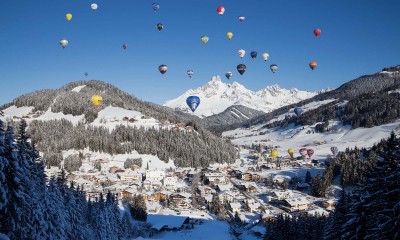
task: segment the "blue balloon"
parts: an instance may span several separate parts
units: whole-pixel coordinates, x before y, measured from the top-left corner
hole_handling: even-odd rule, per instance
[[[152,6],[153,10],[156,11],[160,9],[160,5],[157,3],[153,3]]]
[[[294,113],[298,116],[300,116],[301,115],[303,111],[302,108],[298,107],[297,106],[294,110]]]
[[[258,53],[256,51],[252,51],[250,54],[251,57],[254,61],[256,58]]]
[[[192,112],[194,112],[196,110],[200,103],[200,98],[196,96],[189,96],[186,100],[187,105],[188,105]]]

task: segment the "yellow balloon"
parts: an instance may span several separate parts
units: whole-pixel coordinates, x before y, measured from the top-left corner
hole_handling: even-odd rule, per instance
[[[232,32],[228,32],[227,34],[227,38],[230,40],[231,38],[232,40],[233,34]]]
[[[278,157],[279,154],[277,149],[273,149],[271,153],[271,157],[274,158]]]
[[[99,107],[102,102],[103,101],[102,96],[98,95],[96,95],[92,96],[92,99],[91,99],[94,106]]]
[[[72,18],[72,14],[68,13],[67,15],[66,13],[66,18],[69,22]]]

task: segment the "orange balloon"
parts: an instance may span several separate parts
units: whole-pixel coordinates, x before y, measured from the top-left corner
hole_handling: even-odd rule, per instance
[[[314,61],[309,63],[309,67],[313,70],[315,70],[313,69],[317,67],[317,62]]]

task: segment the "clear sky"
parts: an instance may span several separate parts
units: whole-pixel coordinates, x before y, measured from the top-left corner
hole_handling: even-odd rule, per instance
[[[373,73],[387,67],[400,64],[400,0],[307,0],[160,0],[161,9],[155,13],[151,6],[154,1],[146,0],[0,0],[0,104],[7,103],[19,95],[41,89],[56,89],[69,82],[85,79],[96,79],[105,81],[144,100],[161,104],[180,95],[190,88],[196,88],[210,80],[213,75],[220,75],[226,83],[236,81],[255,91],[273,84],[286,88],[294,88],[313,91],[328,87],[336,87],[358,76]],[[241,63],[247,64],[247,71],[241,77],[235,67]],[[163,77],[158,71],[159,64],[166,64],[169,68]],[[63,38],[68,39],[69,45],[63,50],[58,43]],[[222,4],[226,10],[223,16],[217,15],[216,8]],[[318,61],[318,67],[312,72],[308,66],[310,61]],[[273,63],[279,66],[277,73],[272,74],[268,67]],[[246,56],[241,60],[236,53],[240,49],[246,49]],[[270,58],[267,62],[261,61],[262,52],[269,52]],[[232,71],[234,76],[229,82],[224,76],[225,71]],[[206,45],[202,44],[200,38],[205,33],[210,39]],[[258,58],[254,61],[249,57],[252,50],[259,52]],[[323,31],[318,39],[312,34],[316,27]],[[194,77],[190,79],[185,72],[189,69],[194,69]],[[165,24],[161,33],[155,27],[158,22]],[[93,1],[99,6],[97,11],[92,11],[90,6]],[[234,33],[233,39],[228,41],[226,34],[229,30]],[[70,12],[74,17],[68,22],[64,16]],[[242,15],[247,18],[242,24],[237,18]],[[128,49],[122,50],[123,43],[128,44]],[[86,78],[84,72],[90,73]]]

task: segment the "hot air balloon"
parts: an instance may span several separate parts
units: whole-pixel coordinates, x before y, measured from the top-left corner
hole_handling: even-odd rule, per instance
[[[160,32],[163,28],[163,24],[162,23],[158,23],[156,26],[156,27]]]
[[[294,112],[297,116],[300,116],[301,115],[303,111],[302,108],[298,107],[295,107]]]
[[[245,17],[243,16],[239,16],[239,19],[240,23],[243,23],[245,19]]]
[[[313,69],[317,67],[317,62],[314,61],[309,63],[309,67],[313,70],[315,70]]]
[[[276,64],[272,64],[271,66],[270,64],[270,68],[273,73],[275,73],[277,71],[278,67]]]
[[[316,29],[313,31],[315,36],[318,37],[320,36],[321,32],[321,30],[320,29]]]
[[[97,109],[99,107],[103,100],[102,96],[98,95],[94,95],[94,97],[93,95],[91,99],[93,104]]]
[[[84,75],[87,76],[88,76],[88,72],[85,72]]]
[[[251,58],[254,60],[255,60],[258,54],[256,51],[252,51],[250,54]]]
[[[160,72],[163,76],[165,74],[168,68],[166,65],[160,65],[158,69],[159,69]]]
[[[293,148],[289,148],[288,150],[288,154],[293,158],[294,150]]]
[[[299,154],[304,158],[307,154],[307,148],[302,148],[299,150]]]
[[[61,39],[60,42],[61,47],[64,48],[68,45],[68,40],[65,39]]]
[[[127,49],[128,47],[128,45],[127,44],[123,44],[122,47],[123,49]]]
[[[66,13],[66,17],[67,21],[70,21],[72,18],[72,14],[68,13],[67,15]]]
[[[154,3],[153,2],[152,7],[155,12],[160,9],[160,5],[158,3]]]
[[[237,67],[237,71],[241,74],[239,75],[243,75],[243,74],[246,70],[246,65],[244,64],[239,64]]]
[[[336,146],[332,146],[334,147],[331,147],[331,151],[334,156],[336,156],[338,152],[338,148]]]
[[[307,151],[307,155],[308,155],[310,159],[314,153],[314,150],[312,149],[308,149]]]
[[[222,6],[219,6],[217,9],[217,13],[221,16],[224,14],[225,10],[226,9]]]
[[[273,149],[271,153],[271,157],[274,158],[278,157],[279,153],[277,149]]]
[[[232,72],[226,72],[225,75],[228,80],[230,80],[231,79],[233,75]]]
[[[194,71],[190,69],[187,71],[187,73],[190,78],[194,75]]]
[[[200,103],[200,98],[196,96],[189,96],[186,100],[187,105],[188,105],[192,112],[194,112],[196,110]]]
[[[241,49],[238,51],[238,55],[242,58],[244,57],[246,52],[244,51],[246,50]]]
[[[94,4],[91,4],[91,8],[93,11],[97,10],[98,6],[96,3],[92,3]]]
[[[226,34],[228,39],[231,40],[233,36],[233,33],[231,32],[229,32]]]
[[[201,38],[202,43],[205,44],[209,41],[209,37],[205,35],[204,34]]]
[[[269,54],[267,53],[263,53],[262,56],[263,60],[266,61],[268,60],[269,56]]]

